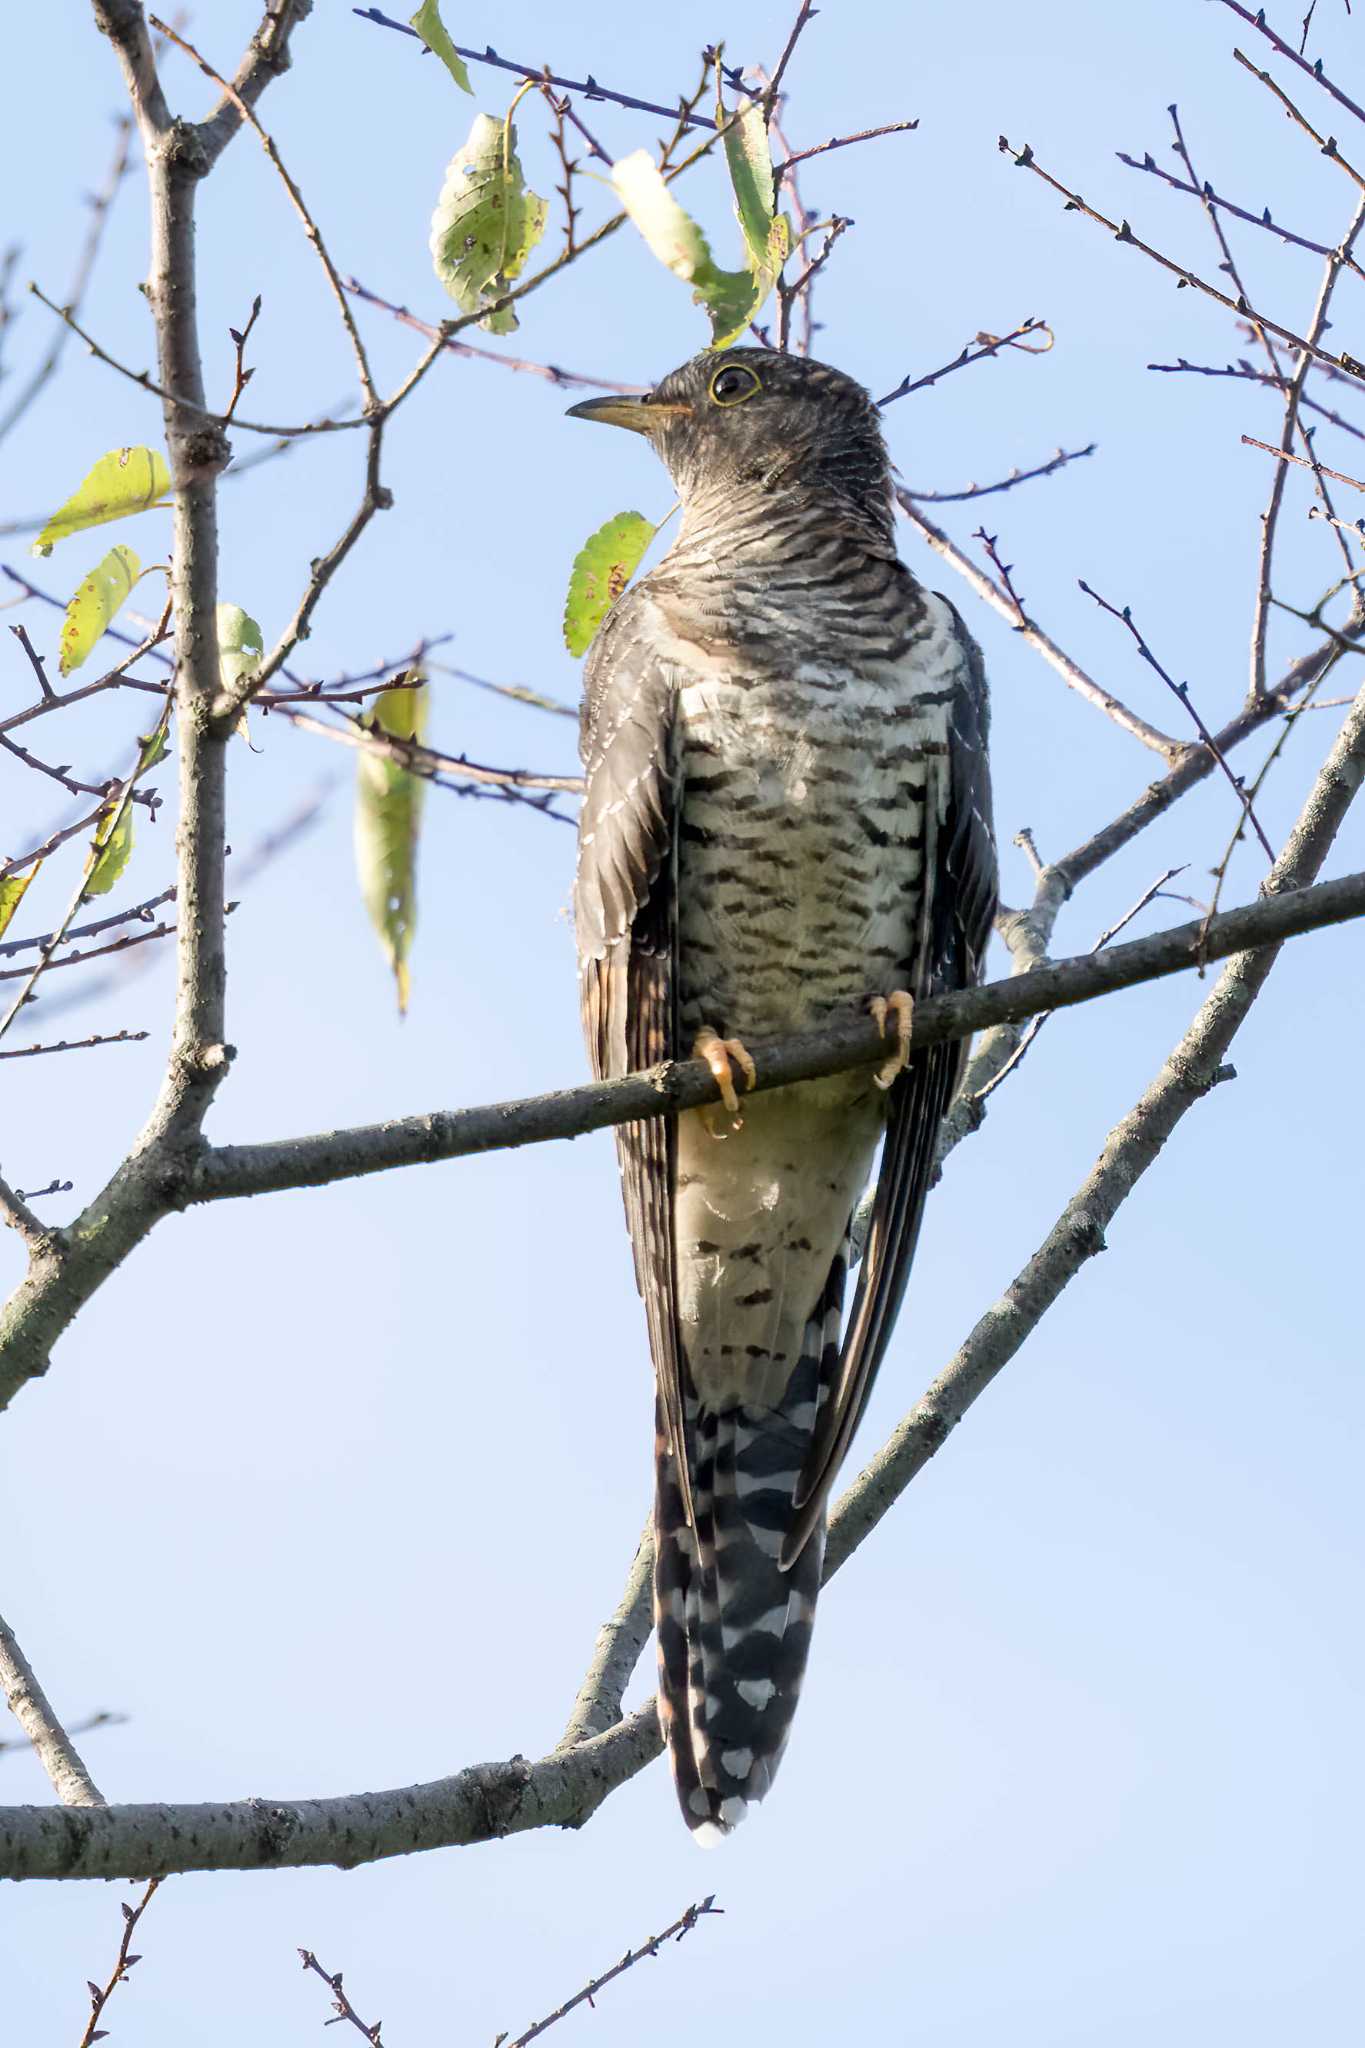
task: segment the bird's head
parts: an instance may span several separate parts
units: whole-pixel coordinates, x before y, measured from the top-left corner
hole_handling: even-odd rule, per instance
[[[885,535],[891,532],[889,465],[878,411],[866,390],[842,372],[811,359],[758,348],[703,352],[675,370],[642,397],[597,397],[571,407],[568,416],[626,427],[647,437],[669,470],[685,509],[795,493],[859,513]]]

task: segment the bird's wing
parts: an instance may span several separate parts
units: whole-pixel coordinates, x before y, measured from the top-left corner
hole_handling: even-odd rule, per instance
[[[784,1562],[797,1556],[822,1514],[826,1495],[858,1425],[901,1305],[934,1167],[939,1131],[965,1065],[967,1042],[956,1041],[915,1052],[891,1091],[888,1121],[870,1228],[836,1381],[824,1402],[795,1496],[799,1511],[784,1545]],[[950,604],[958,650],[949,715],[948,751],[936,793],[932,775],[926,787],[924,937],[919,995],[965,988],[979,981],[996,906],[997,876],[987,759],[988,697],[981,653],[955,609]]]
[[[647,599],[632,591],[616,604],[594,642],[586,668],[581,749],[586,775],[574,899],[584,1032],[594,1075],[603,1080],[676,1057],[676,880],[679,783],[674,732],[675,691],[670,672],[649,643]],[[622,1125],[616,1133],[624,1203],[665,1423],[679,1454],[684,1443],[673,1224],[673,1192],[676,1128],[672,1117]],[[685,1460],[677,1458],[687,1513]]]

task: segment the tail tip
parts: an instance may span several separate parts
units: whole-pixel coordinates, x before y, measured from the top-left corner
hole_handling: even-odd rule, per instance
[[[685,1813],[694,1843],[704,1849],[713,1849],[727,1839],[747,1816],[754,1802],[739,1795],[732,1795],[715,1802],[700,1787],[691,1796],[698,1813],[705,1813],[700,1819],[691,1811]]]

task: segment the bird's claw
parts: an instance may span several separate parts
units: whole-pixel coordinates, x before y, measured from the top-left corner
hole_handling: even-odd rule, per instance
[[[717,1127],[717,1111],[722,1107],[731,1120],[730,1129],[737,1132],[742,1127],[743,1121],[735,1085],[733,1067],[738,1065],[746,1089],[752,1089],[756,1083],[756,1064],[742,1041],[736,1038],[722,1039],[713,1029],[706,1027],[697,1034],[692,1050],[693,1057],[705,1060],[717,1082],[721,1098],[720,1105],[708,1104],[704,1112],[708,1132],[715,1138],[722,1139],[729,1133]]]
[[[887,997],[878,996],[870,999],[869,1009],[884,1038],[888,1036],[888,1017],[894,1015],[897,1050],[875,1070],[873,1077],[877,1086],[883,1090],[889,1089],[908,1064],[913,1020],[914,1002],[912,995],[905,990],[895,990]]]

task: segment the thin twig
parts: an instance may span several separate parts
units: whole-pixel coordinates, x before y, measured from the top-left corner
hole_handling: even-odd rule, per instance
[[[1069,451],[1059,448],[1048,461],[1026,470],[1016,468],[1005,478],[984,486],[973,483],[963,490],[948,492],[934,492],[907,488],[906,495],[916,503],[941,503],[970,501],[983,496],[1006,492],[1028,482],[1052,475],[1070,463],[1094,455],[1098,444],[1093,442],[1084,448]]]
[[[344,280],[344,289],[363,301],[387,312],[398,321],[431,340],[440,340],[449,353],[498,365],[507,369],[544,378],[557,387],[593,389],[636,396],[648,387],[566,370],[559,366],[508,355],[461,341],[445,334],[444,329],[413,315],[406,306],[395,304],[372,291],[353,276]]]
[[[1268,207],[1257,213],[1241,206],[1219,194],[1206,182],[1187,182],[1158,164],[1148,151],[1141,160],[1120,150],[1116,155],[1118,160],[1134,170],[1154,176],[1171,189],[1202,199],[1206,207],[1216,209],[1260,230],[1271,233],[1285,243],[1325,256],[1334,253],[1329,245],[1298,233],[1274,221]],[[1346,265],[1365,278],[1365,268],[1353,257],[1349,257]]]
[[[88,1715],[85,1719],[71,1723],[67,1730],[68,1736],[73,1737],[108,1726],[125,1724],[130,1718],[126,1713],[101,1710]],[[29,1737],[11,1739],[0,1739],[0,1754],[32,1751],[34,1745]]]
[[[932,372],[914,379],[908,375],[900,384],[876,402],[879,408],[884,408],[907,395],[929,388],[945,377],[976,362],[997,356],[1006,347],[1020,348],[1026,354],[1046,353],[1053,345],[1053,332],[1046,322],[1030,317],[1009,333],[999,337],[983,332],[974,337],[978,346],[966,345],[956,357]],[[1026,338],[1037,335],[1047,336],[1041,346],[1030,346]]]
[[[1233,312],[1250,319],[1297,349],[1306,351],[1313,359],[1365,383],[1365,365],[1357,366],[1354,358],[1345,354],[1336,356],[1253,308],[1244,297],[1235,299],[1135,234],[1126,218],[1118,223],[1093,207],[1044,168],[1035,157],[1030,144],[1017,149],[1002,135],[997,140],[1001,152],[1011,157],[1016,167],[1030,170],[1065,200],[1065,210],[1075,211],[1110,232],[1116,240],[1131,245],[1187,287],[1192,288]]]
[[[1203,743],[1211,752],[1235,793],[1247,819],[1251,824],[1269,860],[1274,863],[1274,851],[1254,812],[1242,781],[1234,772],[1194,702],[1187,680],[1178,684],[1155,656],[1133,619],[1130,606],[1116,607],[1100,595],[1083,579],[1078,579],[1078,585],[1101,609],[1124,624],[1136,644],[1140,657],[1149,665],[1187,709]]]
[[[908,490],[897,485],[894,495],[902,513],[936,552],[953,566],[975,592],[1033,647],[1069,687],[1102,711],[1124,730],[1170,762],[1184,751],[1183,743],[1149,724],[1093,679],[1032,620],[1021,621],[1017,603],[1005,589],[990,578],[930,520]]]
[[[128,171],[134,123],[130,114],[119,115],[116,125],[116,145],[108,173],[98,192],[90,200],[91,218],[67,296],[67,304],[72,313],[78,311],[85,295],[115,198]],[[0,420],[0,442],[24,416],[55,373],[70,335],[70,328],[58,329],[35,371],[16,394]]]
[[[150,1035],[147,1030],[129,1031],[125,1029],[113,1034],[95,1034],[81,1040],[73,1041],[62,1040],[50,1043],[37,1043],[25,1047],[0,1049],[0,1059],[16,1059],[115,1044],[145,1042]]]
[[[162,1881],[159,1876],[153,1876],[148,1882],[136,1907],[120,1903],[125,1926],[113,1971],[102,1988],[92,1980],[87,1984],[91,1996],[92,2010],[78,2048],[89,2048],[108,2031],[97,2024],[109,1999],[131,1970],[141,1959],[140,1954],[130,1953],[132,1939],[138,1923]]]
[[[813,158],[842,148],[895,133],[910,132],[918,129],[920,121],[916,118],[899,120],[858,131],[829,138],[825,141],[797,152],[782,162],[774,165],[774,176],[779,179],[786,175],[792,168]]]
[[[332,2005],[335,2018],[325,2023],[330,2026],[340,2021],[349,2022],[372,2044],[372,2048],[382,2048],[381,2035],[382,2020],[366,2024],[359,2017],[343,1989],[342,1972],[328,1973],[311,1950],[300,1947],[298,1951],[305,1971],[317,1974],[327,1985],[333,1995]]]
[[[225,97],[236,107],[255,132],[267,156],[281,180],[322,265],[351,345],[367,413],[379,404],[366,352],[339,276],[325,242],[296,182],[286,169],[275,142],[241,94],[209,64],[194,45],[154,14],[148,15],[151,26],[189,56],[206,76],[219,86]]]
[[[542,65],[530,66],[503,58],[490,45],[479,51],[455,45],[458,54],[468,61],[487,64],[534,82],[543,79],[560,88],[582,93],[588,101],[610,102],[631,110],[656,114],[668,119],[677,118],[678,109],[642,99],[602,85],[589,73],[586,79],[578,81],[561,77]],[[353,7],[352,11],[359,18],[415,38],[417,33],[405,23],[386,16],[376,7]],[[687,126],[714,129],[715,123],[702,115],[688,114]]]
[[[1336,470],[1324,464],[1308,461],[1283,448],[1278,448],[1244,433],[1240,438],[1243,444],[1254,447],[1270,454],[1282,463],[1290,463],[1312,470],[1320,470],[1322,474],[1358,490],[1365,491],[1365,481]]]
[[[133,922],[152,923],[155,910],[176,899],[176,887],[172,885],[155,896],[143,902],[80,926],[71,926],[65,935],[68,942],[95,935],[124,923]],[[47,933],[16,940],[7,938],[0,942],[0,958],[11,957],[19,952],[50,945],[56,934]]]
[[[1295,64],[1343,106],[1365,122],[1365,109],[1352,99],[1330,79],[1320,64],[1310,64],[1270,27],[1265,18],[1264,8],[1260,7],[1254,14],[1239,0],[1221,0],[1228,7],[1250,26],[1258,30],[1281,54]]]
[[[524,2048],[583,2002],[592,2007],[596,1996],[606,1985],[644,1959],[656,1957],[664,1943],[670,1940],[681,1941],[704,1916],[723,1916],[723,1910],[715,1906],[713,1894],[688,1907],[682,1915],[661,1932],[648,1940],[637,1950],[627,1952],[618,1962],[594,1979],[552,2012],[509,2042],[505,2033],[498,2035],[493,2048]]]

